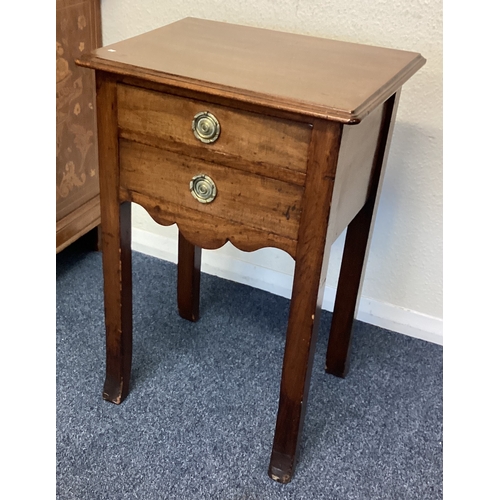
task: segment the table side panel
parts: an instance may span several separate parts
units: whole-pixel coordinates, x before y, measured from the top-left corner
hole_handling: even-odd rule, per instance
[[[344,125],[332,199],[329,232],[329,240],[332,244],[356,215],[366,202],[380,135],[382,123],[384,104],[382,104],[357,125]]]

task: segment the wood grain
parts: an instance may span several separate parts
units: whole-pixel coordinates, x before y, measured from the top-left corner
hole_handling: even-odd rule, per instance
[[[132,137],[136,140],[206,160],[208,153],[212,161],[241,168],[250,165],[251,172],[260,166],[259,172],[265,175],[269,170],[269,176],[273,177],[272,171],[273,167],[302,172],[306,171],[307,152],[312,128],[305,124],[268,117],[253,113],[236,110],[202,101],[194,100],[124,85],[118,85],[118,123],[122,137]],[[211,144],[204,144],[196,139],[192,131],[192,121],[195,115],[203,111],[209,111],[217,117],[221,127],[221,132],[217,141]],[[252,169],[253,164],[257,165]]]
[[[125,140],[120,140],[121,177],[120,181],[122,189],[148,195],[160,203],[167,202],[199,212],[202,220],[203,215],[212,215],[291,239],[296,239],[301,211],[301,200],[303,188],[275,180],[224,167],[149,146]],[[201,173],[211,176],[217,187],[217,195],[213,203],[201,204],[191,194],[189,188],[192,177]],[[217,226],[212,229],[217,234]]]
[[[184,237],[192,244],[207,249],[216,249],[221,247],[229,241],[240,250],[251,252],[264,247],[274,247],[284,250],[294,259],[297,241],[263,230],[254,228],[226,219],[178,205],[146,195],[130,191],[120,190],[120,199],[134,202],[144,207],[151,217],[160,224],[165,225],[177,224]]]
[[[175,85],[149,80],[141,79],[137,76],[125,75],[114,73],[117,81],[123,84],[178,96],[199,101],[208,102],[229,108],[281,119],[294,122],[298,122],[311,125],[311,117],[282,109],[281,108],[271,107],[247,100],[238,100],[222,95],[204,92],[201,87],[191,88],[179,87]]]
[[[425,63],[425,59],[417,53],[287,33],[206,20],[187,18],[169,25],[94,51],[90,56],[81,58],[79,64],[124,75],[139,76],[144,79],[227,97],[331,120],[353,123],[359,121],[391,95]]]

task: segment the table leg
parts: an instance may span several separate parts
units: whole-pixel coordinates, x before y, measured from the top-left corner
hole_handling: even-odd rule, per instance
[[[273,446],[269,470],[270,477],[278,482],[287,483],[291,480],[294,470],[299,442],[306,410],[307,400],[321,310],[326,270],[328,263],[328,252],[325,252],[325,266],[321,269],[321,263],[313,268],[306,262],[297,261],[291,301],[283,364],[279,405]]]
[[[131,368],[132,350],[132,284],[131,261],[131,202],[121,203],[119,193],[119,162],[116,93],[116,82],[110,75],[96,71],[97,124],[99,132],[99,172],[101,207],[101,234],[104,286],[104,297],[106,336],[106,375],[103,392],[104,399],[117,404],[121,403],[128,394]]]
[[[350,355],[351,334],[363,272],[366,252],[373,211],[373,203],[367,203],[348,226],[339,278],[335,303],[327,351],[325,372],[344,378],[348,372]]]
[[[117,404],[121,403],[128,394],[131,369],[132,349],[132,289],[131,266],[131,247],[130,243],[131,229],[131,205],[129,201],[117,206],[112,221],[106,216],[102,218],[103,236],[103,250],[104,296],[106,331],[106,375],[103,392],[103,398]]]
[[[330,247],[327,243],[327,233],[335,172],[340,144],[341,130],[339,125],[319,121],[314,123],[308,161],[309,165],[303,200],[303,208],[298,235],[295,270],[283,364],[279,403],[273,447],[268,473],[272,479],[282,483],[287,483],[291,480],[296,460],[299,441],[306,410],[307,399],[315,349],[316,335],[320,315]]]
[[[201,256],[201,248],[194,245],[184,238],[179,230],[178,237],[178,264],[177,268],[178,272],[177,288],[178,306],[179,313],[182,318],[191,321],[197,321],[199,317],[200,276]]]
[[[366,203],[349,225],[347,231],[334,308],[326,358],[326,372],[342,378],[346,376],[349,368],[351,337],[352,328],[363,279],[365,264],[379,198],[379,193],[384,172],[398,104],[400,92],[398,92],[385,102],[384,116],[378,144],[372,177]]]

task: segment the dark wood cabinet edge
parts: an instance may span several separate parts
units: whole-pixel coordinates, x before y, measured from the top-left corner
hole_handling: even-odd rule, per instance
[[[99,194],[60,220],[56,224],[56,254],[64,249],[91,230],[99,226],[101,221],[100,216]]]

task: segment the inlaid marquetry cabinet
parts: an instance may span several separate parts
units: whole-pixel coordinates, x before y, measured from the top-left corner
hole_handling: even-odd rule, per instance
[[[99,190],[95,104],[95,84],[94,73],[76,66],[74,60],[84,53],[101,46],[102,40],[100,6],[99,0],[57,0],[56,5],[56,253],[100,224]]]

